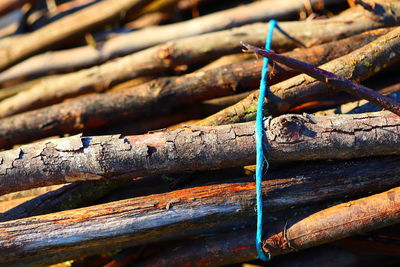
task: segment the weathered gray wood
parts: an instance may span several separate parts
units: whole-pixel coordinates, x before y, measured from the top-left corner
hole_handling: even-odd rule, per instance
[[[30,264],[36,260],[51,259],[57,261],[80,255],[96,254],[112,248],[144,244],[207,234],[226,232],[231,232],[233,227],[238,228],[253,225],[255,221],[254,200],[254,182],[241,182],[197,187],[113,202],[105,204],[57,213],[0,223],[0,263],[7,264],[19,263]],[[399,184],[398,157],[386,157],[384,158],[332,163],[294,169],[288,172],[271,172],[277,179],[264,182],[264,203],[269,222],[275,218],[293,217],[296,210],[290,208],[326,201],[342,200],[346,197],[354,197],[386,190]],[[271,225],[267,224],[266,229],[271,231]],[[286,252],[291,252],[290,248],[284,247]],[[277,234],[282,230],[280,223]],[[321,226],[315,220],[317,228]],[[384,171],[379,167],[385,166]],[[397,195],[394,200],[399,201]],[[277,243],[278,249],[281,243]]]
[[[136,136],[104,136],[88,137],[76,136],[46,141],[28,145],[8,151],[0,152],[0,194],[41,186],[87,180],[122,178],[194,170],[217,169],[226,167],[241,166],[255,162],[254,122],[245,123],[211,127],[207,126],[194,126],[170,131],[164,130]],[[264,140],[267,158],[272,161],[291,161],[325,159],[344,159],[380,155],[400,154],[400,116],[385,112],[349,115],[338,115],[329,117],[308,115],[285,115],[265,121],[266,135]]]
[[[400,222],[400,212],[399,207],[400,201],[400,188],[398,187],[380,194],[374,195],[357,200],[341,204],[325,209],[322,206],[318,212],[301,209],[291,210],[287,215],[279,220],[269,221],[265,224],[265,241],[273,256],[287,253],[330,242],[353,235],[395,224]],[[139,262],[137,266],[162,267],[172,266],[219,266],[253,260],[257,257],[254,240],[256,232],[252,229],[246,229],[218,235],[214,237],[208,237],[176,244],[165,249],[159,254]],[[268,213],[266,218],[271,219]]]

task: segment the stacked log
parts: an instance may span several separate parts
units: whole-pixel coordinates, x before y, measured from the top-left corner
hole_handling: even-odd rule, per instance
[[[214,1],[202,0],[128,0],[6,1],[0,4],[0,20],[15,11],[23,14],[17,31],[1,35],[0,52],[0,266],[43,266],[55,264],[59,266],[183,266],[264,265],[257,259],[254,167],[256,156],[255,118],[264,56],[269,58],[268,89],[264,103],[264,153],[269,165],[262,184],[264,215],[262,250],[272,256],[270,265],[328,266],[334,264],[353,266],[370,264],[393,265],[400,262],[400,172],[400,96],[399,92],[400,30],[400,0],[306,0]],[[272,52],[262,49],[270,18],[280,20],[273,33]]]

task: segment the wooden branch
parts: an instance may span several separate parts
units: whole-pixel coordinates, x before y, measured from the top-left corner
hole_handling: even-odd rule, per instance
[[[231,231],[233,227],[254,225],[254,182],[249,183],[226,183],[218,185],[197,187],[159,194],[118,201],[91,207],[0,223],[0,263],[14,264],[23,262],[33,264],[36,259],[51,258],[57,261],[78,255],[97,254],[110,248],[131,246],[201,235]],[[324,201],[342,199],[345,195],[364,194],[391,187],[400,181],[397,169],[398,158],[387,158],[382,161],[387,166],[385,174],[379,175],[380,179],[376,179],[376,172],[380,171],[375,164],[381,166],[379,161],[363,160],[362,168],[356,164],[348,168],[331,165],[330,172],[326,173],[322,171],[317,174],[298,177],[289,175],[280,179],[264,182],[265,206],[268,211],[267,220],[292,217],[294,212],[288,208]],[[299,229],[299,225],[289,222],[291,237],[295,236],[295,229]],[[393,197],[392,204],[398,209],[398,197],[390,193]],[[282,229],[279,224],[279,231],[268,234],[275,238]],[[381,212],[386,211],[389,220],[391,214],[382,206]],[[274,254],[283,252],[276,249],[270,248]],[[266,229],[274,229],[272,224],[268,223]],[[316,228],[321,226],[318,221],[314,220]],[[377,221],[374,228],[383,227]],[[367,207],[372,200],[364,201]],[[281,214],[277,211],[288,209]],[[300,246],[299,241],[292,239]],[[358,203],[352,202],[356,208]],[[251,244],[255,243],[252,236]],[[235,237],[240,238],[235,231]],[[285,247],[287,253],[291,251]],[[349,228],[354,231],[359,229]],[[329,241],[322,239],[318,241]]]
[[[200,87],[203,92],[202,100],[209,98],[222,96],[239,91],[258,88],[262,66],[262,60],[239,63],[203,71],[197,71],[196,74],[190,74],[177,78],[161,79],[147,84],[147,87],[151,87],[149,91],[155,91],[151,88],[158,87],[163,88],[163,91],[169,91],[176,96],[181,89],[188,93],[185,97],[187,103],[191,103],[193,98],[199,97]],[[298,49],[287,53],[285,55],[316,65],[320,65],[350,52],[364,45],[389,32],[390,28],[385,28],[364,33],[341,40],[309,48]],[[49,86],[60,87],[59,80],[50,79],[42,81],[31,88],[5,100],[0,102],[0,117],[3,117],[53,104],[73,95],[57,90],[49,90]],[[298,72],[286,67],[274,65],[272,68],[273,75],[269,75],[269,84],[273,84],[298,74]],[[141,85],[140,89],[132,88],[129,91],[135,92],[149,90]],[[157,99],[151,99],[155,106],[159,105]],[[163,98],[163,106],[170,107]],[[87,99],[85,105],[90,105]],[[176,100],[174,105],[179,104]],[[80,92],[74,92],[76,95]],[[122,100],[126,103],[126,99]]]
[[[89,137],[75,136],[36,143],[0,153],[0,194],[42,186],[79,181],[143,176],[147,175],[197,170],[214,169],[252,164],[255,158],[254,122],[213,127],[191,127],[170,131],[160,131],[138,136],[107,136]],[[341,159],[379,155],[400,154],[400,137],[399,133],[400,117],[386,113],[373,113],[320,117],[309,115],[284,115],[265,122],[266,134],[265,145],[268,159],[272,161],[287,161],[325,159]]]
[[[91,6],[48,25],[34,32],[4,39],[0,41],[0,71],[30,56],[47,50],[58,45],[67,38],[75,36],[80,36],[95,28],[103,25],[121,16],[129,10],[137,9],[151,1],[147,0],[122,0],[118,1],[106,0]]]
[[[296,70],[298,70],[328,85],[356,96],[362,99],[365,99],[386,109],[400,116],[400,103],[394,100],[371,89],[334,74],[333,73],[304,62],[281,55],[252,46],[244,42],[245,52],[253,52],[285,65]],[[397,30],[397,38],[400,38],[400,27]],[[400,48],[397,56],[400,61]],[[391,55],[396,58],[396,52]]]
[[[73,69],[78,69],[100,64],[112,58],[123,56],[142,49],[165,42],[195,35],[239,26],[250,22],[283,15],[288,12],[296,12],[302,4],[302,0],[291,0],[293,5],[284,5],[278,0],[260,2],[226,11],[204,16],[185,22],[181,22],[170,25],[158,26],[133,32],[113,39],[106,42],[98,49],[88,46],[48,53],[34,57],[0,75],[0,83],[10,80],[27,76],[33,77],[51,72],[63,72]],[[281,23],[282,28],[297,39],[306,39],[305,34],[301,34],[298,29],[307,26],[311,26],[310,30],[316,33],[320,37],[307,41],[307,44],[316,44],[340,38],[371,29],[385,26],[384,23],[371,20],[371,18],[366,17],[363,11],[359,9],[358,14],[366,18],[357,21],[361,27],[344,25],[341,17],[329,20],[339,28],[332,27],[332,31],[318,31],[317,28],[326,27],[325,23],[314,23],[297,22]],[[204,44],[207,44],[208,50],[219,44],[221,56],[230,46],[236,52],[240,51],[238,44],[243,38],[231,34],[242,34],[249,37],[261,45],[264,41],[260,35],[265,34],[266,23],[259,23],[224,33],[213,33],[206,42],[201,42],[196,49],[205,49]],[[275,43],[288,48],[296,47],[296,44],[280,35],[280,41]],[[343,18],[353,20],[354,16],[347,16]],[[168,46],[173,44],[167,44],[164,54],[168,51]],[[339,0],[328,0],[333,3]],[[229,38],[222,42],[223,38]],[[191,53],[185,49],[185,53]],[[176,48],[172,45],[171,50]],[[187,45],[186,49],[192,47]],[[196,40],[190,43],[195,44]]]
[[[100,198],[108,194],[119,187],[127,184],[128,180],[121,179],[123,180],[107,181],[90,181],[83,183],[73,183],[40,195],[23,203],[4,212],[0,213],[0,222],[7,221],[50,213],[65,210],[76,208],[89,205]]]
[[[264,249],[274,256],[304,249],[333,241],[357,234],[395,224],[400,222],[400,188],[398,187],[385,192],[323,209],[298,216],[288,214],[285,220],[268,222],[265,226],[265,232]],[[254,244],[255,231],[251,230],[233,231],[227,234],[222,234],[212,237],[190,241],[168,248],[160,254],[138,263],[141,266],[183,266],[190,263],[201,263],[197,266],[218,266],[257,259],[257,254]],[[301,209],[296,209],[296,213],[302,213]]]
[[[64,17],[71,14],[88,7],[89,6],[94,4],[99,0],[73,0],[66,2],[62,3],[58,3],[54,8],[50,9],[44,9],[38,10],[34,12],[28,16],[27,20],[29,24],[29,33],[38,30],[38,29]]]
[[[0,146],[4,147],[45,137],[66,133],[74,133],[116,123],[121,120],[139,118],[143,120],[148,116],[168,113],[178,106],[186,105],[215,97],[232,94],[238,91],[258,87],[261,68],[261,62],[255,64],[250,61],[187,75],[181,77],[163,78],[139,86],[108,94],[85,96],[46,108],[18,115],[0,120]],[[312,48],[308,51],[303,49],[291,52],[288,55],[308,60],[313,63],[320,63],[350,49],[350,43],[363,40],[367,41],[377,37],[386,30],[378,30],[339,42],[341,49],[332,43]],[[285,78],[286,74],[278,67],[274,67],[274,75],[269,79],[270,83]],[[382,50],[375,52],[385,55],[389,50],[388,46],[380,46]],[[37,99],[32,95],[22,97],[24,102]],[[0,110],[7,107],[7,100],[0,105]],[[317,50],[323,53],[318,57],[313,56]],[[248,109],[247,114],[254,114],[255,109]],[[57,78],[48,80],[58,85]],[[363,66],[363,62],[359,62],[359,66]],[[331,52],[333,48],[337,53]],[[12,102],[11,98],[8,103]]]
[[[262,44],[266,26],[263,22],[230,30],[207,34],[168,43],[143,51],[136,53],[114,62],[104,64],[99,67],[83,70],[75,74],[66,75],[57,85],[51,84],[47,85],[49,91],[54,90],[62,92],[67,90],[72,94],[80,90],[106,90],[110,84],[114,84],[128,79],[153,73],[183,64],[190,64],[207,60],[227,54],[240,52],[239,43],[244,39],[255,44]],[[312,22],[296,22],[280,23],[280,26],[296,40],[302,40],[307,45],[322,43],[358,33],[366,30],[384,26],[381,22],[372,19],[361,11],[354,10],[354,13],[349,13],[345,16],[339,16],[331,19]],[[277,32],[274,37],[274,47],[285,49],[296,47],[297,43]],[[71,63],[73,59],[85,60],[85,56],[95,52],[91,47],[90,51],[80,52],[73,55],[62,55]],[[45,62],[46,67],[51,62],[59,62],[47,55]],[[137,39],[131,41],[125,40],[121,41],[124,45],[137,43]],[[350,21],[354,20],[354,23],[343,23],[343,20]],[[306,26],[310,30],[306,32],[302,31]],[[107,45],[101,51],[108,51]],[[356,13],[359,16],[353,17]]]
[[[335,114],[352,114],[356,113],[373,112],[380,111],[381,109],[382,108],[369,102],[365,100],[358,100],[360,101],[356,101],[347,103],[341,105],[336,108],[325,110],[319,111],[314,113],[315,115],[324,116],[322,115],[327,116]],[[400,83],[398,84],[397,84],[392,87],[393,89],[397,89],[396,91],[387,95],[389,97],[395,100],[396,101],[400,101]]]
[[[110,126],[106,126],[87,131],[85,131],[85,135],[103,135],[105,134],[110,135],[114,134],[131,135],[143,134],[151,131],[165,128],[172,129],[182,128],[193,123],[188,123],[188,121],[196,121],[213,114],[221,110],[238,102],[250,94],[250,91],[237,94],[213,99],[198,103],[182,106],[172,111],[172,112],[151,117],[151,119],[141,119],[135,120],[135,123],[131,123],[124,121]]]
[[[364,80],[383,69],[400,60],[400,28],[397,28],[388,33],[367,45],[352,52],[344,56],[320,66],[324,70],[332,72],[339,76],[357,81],[358,82]],[[316,96],[327,94],[333,90],[326,85],[309,77],[308,75],[302,74],[277,84],[271,86],[267,94],[267,101],[265,101],[265,109],[267,114],[281,114],[300,104],[314,100]],[[258,90],[238,103],[219,112],[199,122],[200,125],[213,125],[226,124],[250,120],[255,117],[256,106],[258,99]]]
[[[35,0],[3,0],[1,4],[0,5],[0,16],[2,16],[12,11],[21,7],[25,4],[28,3],[33,4],[37,1]]]

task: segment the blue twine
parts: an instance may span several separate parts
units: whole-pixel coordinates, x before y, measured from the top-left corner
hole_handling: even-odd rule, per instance
[[[266,162],[266,169],[268,169],[268,161],[265,159],[263,151],[263,137],[264,133],[263,116],[263,105],[266,92],[267,84],[268,62],[268,58],[264,58],[263,63],[258,102],[257,109],[255,129],[256,137],[256,199],[257,221],[256,243],[256,247],[259,259],[266,261],[268,261],[271,257],[270,253],[266,254],[262,248],[262,237],[263,233],[262,229],[263,223],[263,211],[262,188],[263,163]],[[276,26],[277,20],[270,20],[269,25],[268,36],[267,34],[265,49],[270,51],[271,47],[273,31]]]

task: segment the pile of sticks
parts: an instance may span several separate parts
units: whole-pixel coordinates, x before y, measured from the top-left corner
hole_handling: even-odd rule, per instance
[[[0,210],[0,266],[157,266],[216,266],[249,263],[263,265],[257,258],[255,246],[255,185],[254,181],[255,145],[254,124],[263,57],[270,57],[267,96],[264,102],[265,121],[264,150],[270,169],[265,172],[263,186],[264,224],[263,251],[272,255],[271,266],[325,266],[336,265],[353,266],[400,263],[400,164],[400,0],[270,0],[248,1],[169,0],[81,0],[59,1],[7,0],[0,3]],[[273,52],[262,50],[270,18],[279,20],[272,42]]]

